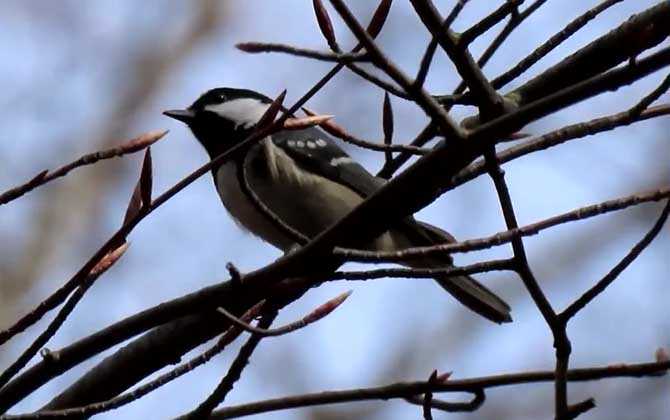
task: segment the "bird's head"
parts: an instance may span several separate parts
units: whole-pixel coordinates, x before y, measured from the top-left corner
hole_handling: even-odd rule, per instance
[[[185,109],[166,110],[163,114],[187,124],[197,139],[211,155],[217,155],[245,138],[255,126],[266,111],[272,100],[266,96],[252,90],[223,87],[210,90],[199,97],[192,105]]]

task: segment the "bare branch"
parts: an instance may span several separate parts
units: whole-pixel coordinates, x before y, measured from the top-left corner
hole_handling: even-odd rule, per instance
[[[517,77],[522,74],[559,45],[569,38],[601,13],[624,0],[606,0],[586,12],[568,24],[560,31],[551,37],[544,43],[527,56],[520,61],[513,67],[494,79],[491,83],[497,90],[506,85]]]
[[[543,5],[548,0],[537,0],[519,14],[513,14],[510,20],[496,37],[485,50],[477,61],[477,65],[482,69],[490,59],[515,29]],[[424,128],[411,143],[411,145],[420,147],[436,136],[436,125],[432,122],[427,125]],[[393,159],[393,164],[388,167],[386,171],[380,173],[378,176],[387,179],[412,157],[407,153],[402,153]],[[460,94],[466,90],[466,84],[462,81],[453,92],[453,96]],[[452,105],[448,105],[448,110],[451,106]],[[439,103],[440,100],[436,97]]]
[[[327,120],[319,124],[321,128],[330,134],[346,142],[365,149],[384,152],[406,152],[412,155],[423,155],[429,153],[431,149],[417,147],[400,144],[385,144],[368,141],[357,137],[349,133],[342,127],[331,120]],[[313,116],[319,115],[313,111],[303,107],[303,111],[308,115]]]
[[[226,317],[230,321],[246,331],[263,337],[284,335],[303,328],[321,319],[329,314],[338,307],[351,295],[352,291],[347,291],[328,301],[318,307],[307,315],[300,319],[278,328],[270,329],[266,329],[255,327],[237,317],[220,306],[217,311]]]
[[[588,218],[648,202],[662,200],[670,197],[670,186],[646,193],[637,194],[603,202],[597,204],[579,208],[538,222],[514,229],[498,233],[489,237],[467,240],[462,242],[424,247],[416,247],[394,252],[382,252],[336,249],[335,254],[343,257],[350,261],[357,261],[361,262],[370,261],[383,261],[388,262],[401,261],[419,257],[466,252],[484,249],[510,242],[514,236],[529,236],[534,235],[548,228],[567,223]]]
[[[411,0],[412,5],[426,27],[437,40],[439,45],[444,49],[472,93],[481,109],[483,114],[493,117],[504,111],[504,100],[493,88],[483,74],[480,68],[469,53],[459,45],[456,35],[448,29],[443,30],[441,16],[430,0]]]
[[[93,267],[83,283],[70,297],[56,316],[47,327],[31,344],[0,376],[0,389],[29,362],[57,331],[62,325],[86,292],[96,280],[117,262],[124,255],[129,245],[124,243],[116,249],[110,252],[104,257]]]
[[[204,352],[149,382],[138,387],[131,391],[108,400],[70,409],[49,411],[41,411],[31,414],[16,416],[20,418],[40,419],[45,418],[80,418],[84,416],[88,416],[115,409],[135,401],[155,390],[206,363],[222,351],[241,334],[242,330],[236,327],[230,327],[219,339],[216,344]],[[254,306],[242,315],[241,320],[248,322],[257,316],[263,306],[263,302]]]
[[[591,288],[579,298],[567,307],[560,315],[562,319],[566,322],[568,321],[606,289],[651,243],[656,237],[667,220],[670,210],[670,200],[669,200],[660,215],[656,222],[640,241],[633,247],[621,261]]]
[[[470,44],[477,38],[486,32],[510,14],[518,12],[517,8],[525,0],[507,0],[494,11],[461,34],[457,42],[463,49]]]
[[[421,60],[420,66],[414,81],[415,85],[419,88],[423,87],[426,78],[435,53],[438,45],[437,39],[433,36],[426,48]],[[469,0],[458,0],[444,21],[442,26],[446,31],[453,23]]]
[[[374,42],[373,37],[367,32],[362,27],[356,18],[347,7],[342,0],[330,0],[334,7],[354,34],[369,53],[375,65],[382,69],[397,83],[406,91],[412,95],[416,102],[436,123],[440,128],[445,136],[456,139],[462,139],[464,135],[463,131],[453,122],[449,116],[427,92],[417,88],[409,78],[396,66],[387,58]]]
[[[336,391],[326,391],[272,399],[234,406],[230,406],[213,412],[211,419],[235,418],[260,413],[302,407],[358,401],[373,400],[387,400],[393,398],[404,398],[430,391],[434,393],[443,392],[474,392],[479,389],[483,389],[527,383],[547,382],[555,380],[555,374],[553,370],[491,376],[460,380],[450,380],[444,383],[431,384],[427,381],[394,383],[387,386]],[[617,364],[593,368],[569,370],[568,375],[568,381],[590,381],[616,377],[633,377],[654,376],[666,373],[670,368],[670,361],[661,362],[634,364]]]
[[[670,88],[670,74],[668,74],[662,82],[651,92],[646,96],[640,100],[637,104],[627,111],[630,113],[632,119],[637,118],[654,102]]]
[[[236,48],[247,53],[270,53],[274,52],[283,53],[300,57],[304,57],[322,61],[341,63],[364,62],[370,61],[366,53],[341,53],[325,52],[301,48],[289,45],[276,43],[246,42],[236,44]]]
[[[529,154],[562,144],[568,141],[582,138],[592,135],[653,118],[670,115],[670,103],[654,107],[650,107],[635,117],[631,117],[630,110],[562,127],[518,145],[509,148],[497,154],[497,158],[502,164]],[[451,184],[448,188],[453,188],[471,180],[486,172],[484,161],[482,160],[473,163],[463,170],[453,178]]]
[[[657,23],[670,20],[670,2],[660,2],[654,6],[632,17],[614,29],[585,46],[506,95],[516,103],[522,105],[546,97],[560,89],[564,89],[578,84],[605,72],[626,61],[659,44],[670,35],[670,26]],[[620,80],[616,87],[620,87],[628,82]]]
[[[191,412],[185,415],[180,417],[180,419],[198,419],[207,418],[212,411],[221,403],[232,389],[235,383],[241,376],[242,372],[247,365],[252,354],[263,337],[253,333],[242,347],[237,356],[230,367],[228,372],[222,379],[210,396]],[[266,329],[272,324],[278,313],[274,311],[263,316],[258,324],[261,329]]]
[[[115,157],[119,157],[139,151],[148,147],[165,136],[169,132],[166,130],[161,131],[152,131],[141,135],[117,147],[85,155],[74,161],[51,172],[47,170],[41,172],[26,183],[6,191],[0,194],[0,205],[5,204],[21,196],[37,187],[64,176],[74,169],[84,166],[93,164],[101,160],[109,159]]]

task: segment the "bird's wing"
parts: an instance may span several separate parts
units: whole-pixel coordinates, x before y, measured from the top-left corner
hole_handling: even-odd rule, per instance
[[[283,150],[300,165],[309,171],[346,186],[365,198],[372,194],[383,185],[385,181],[372,175],[362,166],[355,161],[326,134],[314,126],[306,129],[290,131],[286,130],[272,135],[272,140],[276,146]]]
[[[315,127],[303,130],[291,131],[283,131],[272,136],[273,143],[287,153],[299,165],[310,171],[339,184],[344,185],[356,192],[364,199],[383,186],[385,181],[374,176],[354,160],[323,132]],[[470,276],[463,275],[455,277],[436,276],[438,283],[458,300],[470,309],[495,322],[511,322],[509,305],[488,289]],[[443,243],[455,242],[455,238],[447,232],[429,224],[417,221],[410,215],[392,226],[390,230],[401,234],[408,246],[428,246]],[[421,267],[449,266],[453,263],[449,254],[428,260],[409,262],[409,265]]]
[[[327,134],[315,127],[305,129],[292,131],[288,130],[282,131],[272,136],[273,143],[284,151],[299,165],[312,172],[351,189],[365,199],[385,184],[385,180],[374,176],[354,160],[331,139]],[[436,228],[434,233],[429,229],[430,225],[417,224],[411,215],[393,227],[402,231],[409,239],[413,247],[421,244],[453,241],[454,239],[447,233]],[[447,255],[447,263],[452,261]],[[448,239],[443,239],[445,234]]]

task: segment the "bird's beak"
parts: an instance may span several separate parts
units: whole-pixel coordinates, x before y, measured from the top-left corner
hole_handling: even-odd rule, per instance
[[[188,125],[195,119],[195,112],[191,110],[187,109],[182,110],[178,109],[174,110],[163,111],[163,114],[169,117],[180,121]]]

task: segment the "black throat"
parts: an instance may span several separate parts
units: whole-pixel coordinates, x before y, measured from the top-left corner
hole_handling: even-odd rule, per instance
[[[194,135],[198,141],[205,149],[212,160],[224,153],[228,151],[248,137],[252,132],[254,128],[246,129],[240,128],[236,129],[230,124],[222,124],[221,119],[209,122],[207,121],[201,121],[197,124],[195,124],[190,127]]]

